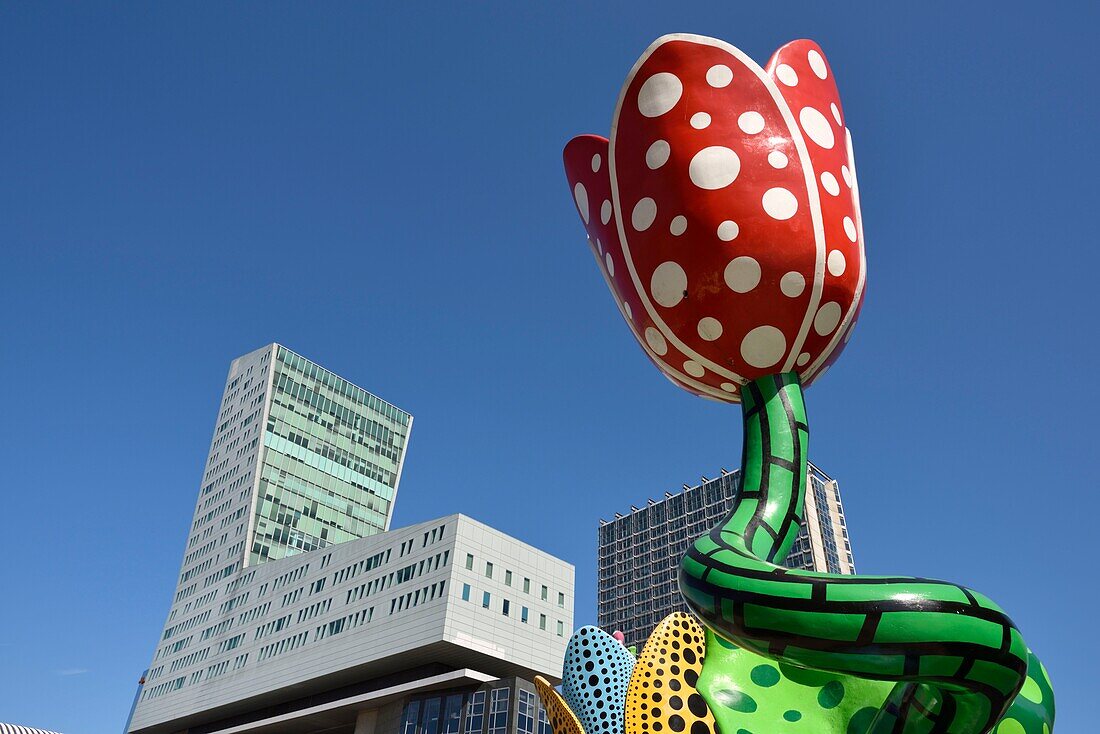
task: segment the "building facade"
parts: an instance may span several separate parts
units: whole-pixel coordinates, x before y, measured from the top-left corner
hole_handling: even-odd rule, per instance
[[[338,712],[351,732],[359,714],[453,688],[464,695],[501,678],[559,678],[567,640],[573,630],[573,566],[465,516],[450,516],[257,565],[219,583],[213,604],[198,606],[168,621],[144,682],[129,730],[149,734],[176,732],[279,731],[265,727],[298,718],[315,725],[316,707],[323,704],[331,719]],[[397,731],[392,709],[378,721],[387,734]],[[509,717],[521,702],[518,692],[508,699]]]
[[[629,514],[617,513],[611,521],[600,520],[598,540],[598,623],[602,629],[623,631],[629,645],[641,645],[658,622],[673,611],[687,611],[677,585],[679,562],[691,543],[721,521],[730,511],[739,487],[739,472],[722,471],[722,475],[676,493],[667,492],[662,500],[650,499],[643,508],[631,507]],[[837,482],[810,463],[804,523],[785,563],[788,567],[854,575],[855,569]]]
[[[169,615],[136,698],[127,731],[141,734],[284,733],[324,730],[333,734],[396,734],[412,720],[417,734],[453,734],[457,707],[459,734],[501,734],[500,720],[514,733],[541,716],[530,680],[537,674],[557,680],[573,623],[574,568],[569,564],[461,514],[396,529],[389,528],[412,417],[276,343],[232,361]]]

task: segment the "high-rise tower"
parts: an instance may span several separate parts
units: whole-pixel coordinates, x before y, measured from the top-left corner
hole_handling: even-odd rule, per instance
[[[385,531],[389,527],[412,416],[276,343],[233,360],[226,382],[188,541],[175,600],[176,604],[241,568]]]
[[[275,343],[233,361],[227,381],[171,608],[140,686],[127,730],[133,734],[240,734],[322,730],[331,734],[408,734],[537,734],[551,734],[531,680],[537,675],[557,680],[573,622],[573,566],[461,514],[452,514],[394,530],[390,522],[412,416]]]
[[[617,513],[612,521],[600,520],[598,546],[598,618],[601,628],[622,630],[629,644],[643,644],[656,623],[674,611],[687,611],[677,586],[679,562],[691,543],[721,521],[731,509],[739,487],[739,472],[724,472],[720,475],[677,493],[667,492],[662,500],[649,500],[643,508],[632,507],[629,514]],[[854,563],[837,482],[811,463],[808,470],[808,488],[802,528],[783,566],[843,574],[854,574]]]

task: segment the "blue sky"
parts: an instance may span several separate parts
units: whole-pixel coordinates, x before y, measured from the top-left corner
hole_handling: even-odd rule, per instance
[[[596,521],[739,462],[739,412],[680,393],[649,366],[616,312],[589,253],[561,168],[560,149],[574,133],[607,133],[619,86],[642,49],[663,32],[689,31],[722,37],[762,62],[784,41],[807,36],[821,43],[837,75],[858,158],[870,281],[863,316],[843,357],[808,394],[812,459],[840,480],[858,570],[945,578],[975,587],[1003,604],[1049,669],[1058,695],[1060,732],[1085,731],[1097,657],[1096,448],[1096,319],[1097,10],[1004,4],[840,5],[681,3],[592,7],[592,3],[375,7],[371,4],[5,4],[0,10],[0,453],[6,516],[0,584],[0,719],[77,734],[118,733],[166,615],[228,362],[275,339],[414,413],[416,420],[394,522],[401,525],[461,510],[577,564],[577,623],[594,621]]]

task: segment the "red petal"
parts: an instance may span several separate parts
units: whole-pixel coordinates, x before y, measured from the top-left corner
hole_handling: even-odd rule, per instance
[[[613,201],[622,209],[620,236],[625,241],[624,258],[651,318],[666,339],[689,355],[707,382],[738,382],[793,368],[803,336],[809,330],[816,272],[824,267],[815,217],[817,190],[804,167],[805,149],[781,95],[761,68],[736,48],[709,38],[678,35],[658,39],[635,66],[620,97],[611,144]]]
[[[579,213],[585,225],[591,251],[621,313],[645,353],[664,375],[675,384],[700,396],[731,402],[739,402],[738,387],[726,381],[702,382],[685,373],[683,366],[690,359],[666,340],[655,327],[639,297],[625,265],[617,227],[617,222],[611,201],[611,189],[608,171],[608,139],[593,135],[581,135],[567,143],[563,156],[567,178]]]
[[[849,135],[833,72],[819,46],[810,40],[797,40],[785,45],[774,54],[767,67],[794,116],[805,139],[809,165],[818,189],[826,249],[821,295],[812,324],[796,363],[807,385],[838,356],[854,323],[865,279],[862,233]]]

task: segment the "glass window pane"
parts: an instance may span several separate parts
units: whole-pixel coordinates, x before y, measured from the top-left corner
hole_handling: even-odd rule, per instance
[[[424,710],[422,720],[422,726],[421,730],[422,734],[439,734],[440,722],[441,698],[431,698],[424,701]]]
[[[466,719],[465,734],[479,734],[483,731],[484,715],[484,699],[485,695],[484,691],[476,691],[471,697],[467,708]]]
[[[419,713],[420,701],[415,700],[409,702],[405,707],[402,715],[401,734],[414,734]]]

